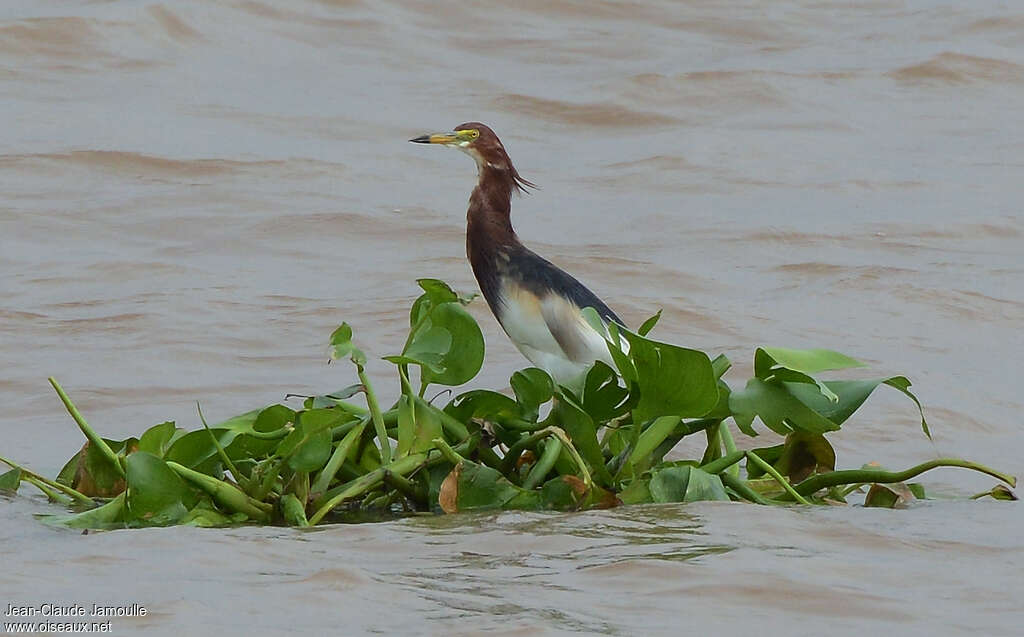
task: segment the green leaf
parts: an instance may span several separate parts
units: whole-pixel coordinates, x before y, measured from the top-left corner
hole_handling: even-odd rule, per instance
[[[446,303],[436,307],[431,313],[429,320],[433,327],[445,329],[451,336],[450,344],[441,352],[443,371],[438,372],[430,368],[423,369],[423,382],[451,386],[461,385],[473,379],[482,367],[485,350],[483,335],[477,323],[472,317],[460,304]]]
[[[650,494],[653,501],[662,503],[673,502],[690,502],[708,500],[725,501],[730,500],[719,477],[708,473],[698,468],[687,465],[669,465],[653,472],[649,485]]]
[[[440,410],[417,396],[408,396],[403,394],[399,399],[398,406],[398,435],[397,458],[430,450],[434,447],[433,440],[443,435],[442,416]]]
[[[584,459],[597,482],[603,486],[610,486],[613,478],[606,468],[603,454],[596,433],[596,427],[592,418],[577,404],[568,397],[564,395],[556,401],[552,410],[560,425],[570,437],[572,444]]]
[[[139,440],[139,451],[149,452],[158,457],[163,457],[170,445],[171,440],[175,433],[176,429],[174,421],[169,421],[153,426],[143,433]]]
[[[765,347],[756,349],[754,360],[755,376],[764,380],[770,377],[774,368],[781,367],[807,374],[812,374],[824,371],[844,369],[866,366],[862,362],[838,352],[825,349],[793,349],[774,347]]]
[[[785,435],[796,429],[817,433],[822,433],[839,429],[839,425],[831,421],[793,396],[790,392],[791,387],[778,383],[764,381],[757,378],[751,378],[744,389],[732,391],[729,397],[729,406],[740,429],[749,435],[757,435],[749,425],[755,415],[768,427],[781,435]],[[805,391],[802,393],[815,397],[819,404],[833,404],[813,388],[797,383],[789,384]]]
[[[640,397],[638,392],[632,392],[619,384],[617,372],[602,361],[596,361],[588,372],[584,384],[581,399],[581,406],[596,422],[605,422],[626,414],[635,407]]]
[[[673,431],[680,421],[679,416],[663,416],[656,419],[641,432],[636,446],[631,453],[627,462],[629,466],[633,468],[635,474],[645,469],[642,464],[650,455]]]
[[[460,422],[468,422],[475,418],[499,422],[522,418],[521,409],[517,401],[508,396],[489,390],[473,390],[459,395],[447,405],[444,411]]]
[[[692,467],[688,466],[668,466],[654,472],[649,483],[649,490],[652,501],[658,503],[680,502],[684,501]]]
[[[656,314],[644,321],[637,331],[640,336],[646,336],[653,329],[660,319],[662,315],[662,309],[659,309]]]
[[[836,456],[833,448],[823,435],[806,432],[798,431],[788,435],[784,444],[782,453],[778,460],[774,462],[769,461],[780,474],[789,478],[791,483],[795,484],[815,473],[831,471],[835,469]]]
[[[640,399],[634,410],[634,420],[640,422],[666,415],[685,417],[701,417],[716,406],[718,399],[718,385],[709,357],[703,352],[654,341],[621,329],[630,347],[629,356],[635,366],[640,394]]]
[[[729,497],[719,476],[708,473],[699,468],[691,468],[684,501],[688,502],[701,501],[728,501]]]
[[[510,383],[519,403],[531,414],[535,417],[540,406],[551,400],[555,391],[555,385],[548,373],[538,368],[532,367],[515,372],[511,377]]]
[[[827,384],[811,375],[819,372],[865,366],[865,364],[841,353],[824,349],[800,349],[774,348],[759,348],[755,351],[754,362],[755,376],[766,381],[773,380],[788,382],[808,383],[816,386],[825,397],[834,402],[838,402],[838,397],[828,388]]]
[[[312,472],[322,468],[330,456],[332,448],[332,437],[331,428],[346,418],[346,413],[329,408],[297,412],[295,428],[281,442],[276,451],[277,455],[288,459],[288,466],[297,472]]]
[[[18,491],[21,479],[21,469],[12,469],[0,475],[0,491],[4,491],[14,493]]]
[[[446,513],[502,508],[522,491],[510,482],[498,471],[488,466],[465,461],[455,466],[441,485],[439,495],[439,504]]]
[[[164,461],[154,454],[142,450],[128,455],[126,459],[127,491],[125,515],[126,521],[140,523],[147,526],[160,526],[176,524],[198,500],[196,495]]]
[[[350,354],[354,348],[352,341],[352,328],[346,323],[342,323],[331,335],[329,340],[330,352],[330,358],[333,360],[339,360]]]
[[[216,448],[210,434],[205,430],[196,430],[182,436],[172,443],[165,455],[165,460],[172,461],[199,472],[213,476],[220,475],[224,470]],[[216,428],[209,429],[221,447],[225,449],[240,435],[239,431]]]

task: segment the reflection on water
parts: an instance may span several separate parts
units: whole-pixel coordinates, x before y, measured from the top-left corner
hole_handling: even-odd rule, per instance
[[[873,363],[871,374],[907,373],[927,408],[936,442],[927,443],[902,399],[879,393],[835,440],[841,464],[901,466],[958,453],[1022,475],[1018,382],[1024,304],[1020,175],[1024,103],[1024,14],[1013,8],[937,1],[833,6],[780,2],[689,2],[365,3],[357,1],[43,3],[13,0],[0,9],[0,75],[6,136],[0,152],[0,228],[3,454],[53,474],[82,441],[44,381],[56,374],[97,429],[118,438],[169,418],[196,427],[194,400],[212,417],[227,416],[296,393],[328,391],[349,384],[348,370],[325,366],[324,338],[344,319],[375,358],[399,348],[417,276],[437,276],[464,290],[476,289],[464,255],[464,209],[475,174],[465,156],[411,152],[406,138],[471,119],[493,124],[522,173],[544,189],[515,201],[514,220],[525,243],[575,273],[634,325],[662,307],[660,337],[732,357],[740,383],[756,344],[835,347]],[[34,497],[2,501],[3,598],[145,604],[152,613],[114,628],[165,633],[327,631],[351,633],[674,634],[682,632],[822,634],[1014,634],[1022,618],[1012,594],[1021,571],[1020,506],[940,499],[899,513],[850,508],[809,511],[714,505],[628,508],[583,514],[502,514],[407,519],[298,532],[285,529],[165,529],[80,535],[39,524],[31,514],[51,509]],[[488,362],[475,386],[502,386],[522,361],[482,304],[471,307],[487,338]],[[991,487],[987,480],[949,470],[928,477],[931,492],[963,495]],[[375,359],[369,368],[385,396],[395,391],[388,365]]]

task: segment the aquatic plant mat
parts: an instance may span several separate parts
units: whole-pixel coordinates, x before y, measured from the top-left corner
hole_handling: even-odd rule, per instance
[[[44,517],[51,522],[77,528],[112,528],[173,525],[221,526],[248,523],[306,526],[333,521],[374,519],[414,512],[456,512],[488,509],[579,510],[637,503],[733,500],[763,505],[842,504],[856,491],[867,506],[898,506],[926,494],[914,478],[936,467],[958,467],[988,474],[1003,483],[979,495],[1014,500],[1015,477],[960,458],[936,458],[899,472],[872,466],[836,471],[836,454],[826,435],[839,429],[877,388],[886,387],[906,395],[919,415],[924,435],[931,437],[920,405],[904,376],[861,380],[822,380],[821,373],[864,366],[859,361],[832,350],[756,349],[753,376],[742,389],[731,389],[722,378],[730,361],[648,338],[660,315],[653,316],[635,332],[613,325],[606,332],[595,313],[585,312],[593,326],[605,335],[617,371],[598,361],[575,387],[560,387],[540,368],[523,369],[510,377],[513,396],[487,390],[472,390],[440,404],[437,386],[459,386],[475,378],[485,358],[481,329],[463,307],[470,301],[439,280],[419,280],[423,292],[410,309],[410,332],[400,354],[384,358],[395,365],[401,393],[396,403],[384,410],[364,370],[366,355],[354,344],[352,329],[344,323],[330,337],[331,359],[353,364],[358,382],[331,394],[305,397],[300,410],[279,403],[211,425],[189,432],[167,421],[125,440],[107,440],[91,427],[55,379],[49,381],[87,440],[53,481],[3,457],[12,470],[0,475],[0,490],[14,491],[27,482],[72,511]],[[756,436],[755,421],[784,437],[782,444],[739,451],[727,423],[730,419],[745,436]],[[705,442],[700,458],[666,461],[667,454],[688,435]]]

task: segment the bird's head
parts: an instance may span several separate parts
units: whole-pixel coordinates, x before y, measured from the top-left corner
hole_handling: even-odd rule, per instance
[[[479,122],[469,122],[457,126],[450,132],[427,134],[408,140],[413,143],[436,144],[456,148],[473,157],[482,176],[487,168],[506,173],[518,191],[525,192],[527,188],[536,188],[534,184],[520,177],[513,165],[501,141],[489,127]]]

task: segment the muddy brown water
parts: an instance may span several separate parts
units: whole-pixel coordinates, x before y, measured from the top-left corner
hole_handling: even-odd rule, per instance
[[[167,419],[194,428],[196,400],[213,419],[279,400],[288,392],[325,392],[352,382],[349,368],[325,365],[325,337],[346,319],[369,354],[383,356],[400,348],[415,277],[432,276],[475,290],[464,254],[464,208],[475,175],[472,163],[460,153],[406,144],[415,135],[476,119],[493,125],[523,175],[543,188],[514,202],[514,220],[525,243],[581,277],[632,325],[664,307],[657,335],[734,359],[733,382],[742,382],[757,344],[836,348],[871,362],[874,373],[907,373],[928,410],[935,443],[921,436],[912,405],[895,392],[879,392],[835,439],[841,465],[905,466],[942,455],[961,455],[1024,475],[1020,380],[1024,319],[1024,9],[1013,3],[601,2],[596,1],[387,3],[327,1],[46,2],[7,0],[0,9],[0,330],[1,452],[52,475],[82,441],[44,379],[57,376],[96,428],[120,438]],[[158,529],[81,535],[45,527],[32,514],[54,510],[30,492],[0,503],[0,604],[142,604],[146,617],[113,620],[117,634],[275,634],[295,629],[340,634],[780,634],[1018,635],[1023,621],[1018,592],[1024,577],[1024,509],[1013,503],[953,500],[992,486],[991,480],[947,469],[923,480],[939,498],[898,512],[865,509],[779,510],[728,504],[635,507],[594,513],[461,515],[320,528]],[[480,303],[473,307],[488,340],[486,367],[472,386],[502,387],[523,362]],[[396,391],[386,363],[371,367],[382,395]]]

